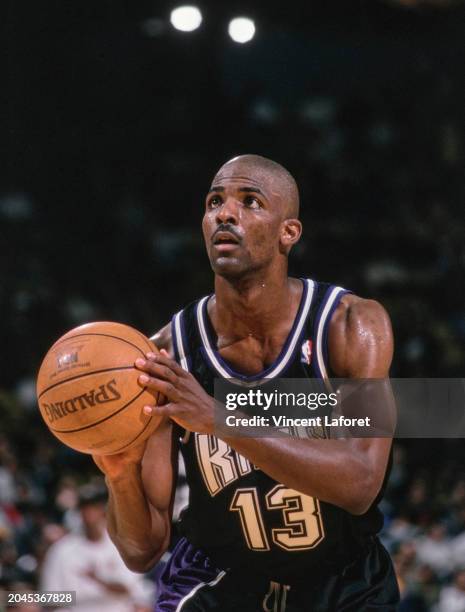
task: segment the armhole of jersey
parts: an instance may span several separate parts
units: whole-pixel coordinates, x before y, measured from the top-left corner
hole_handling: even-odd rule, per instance
[[[172,317],[171,326],[172,337],[175,359],[185,371],[190,372],[190,359],[187,352],[186,334],[185,333],[183,317],[183,311],[181,310]],[[179,441],[184,444],[188,443],[190,432],[179,427]]]
[[[328,336],[329,326],[334,312],[343,296],[352,292],[341,287],[335,286],[330,286],[327,290],[325,295],[319,307],[316,318],[314,331],[315,349],[314,368],[318,377],[326,381],[329,377],[328,356]]]

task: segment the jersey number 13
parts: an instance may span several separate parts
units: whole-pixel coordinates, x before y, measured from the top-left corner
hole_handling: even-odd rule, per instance
[[[320,513],[319,503],[317,499],[303,494],[297,491],[278,484],[265,496],[266,510],[271,511],[281,510],[284,526],[271,529],[271,538],[274,544],[287,551],[311,549],[318,545],[324,537],[324,533]],[[260,551],[270,550],[269,538],[266,532],[259,500],[257,488],[241,488],[236,490],[229,509],[239,513],[243,531],[248,547],[253,550]]]

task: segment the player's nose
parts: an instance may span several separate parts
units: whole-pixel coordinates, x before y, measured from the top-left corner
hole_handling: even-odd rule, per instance
[[[239,214],[239,209],[238,202],[234,198],[230,197],[225,200],[223,204],[217,211],[216,220],[218,225],[228,223],[236,225],[238,224]]]

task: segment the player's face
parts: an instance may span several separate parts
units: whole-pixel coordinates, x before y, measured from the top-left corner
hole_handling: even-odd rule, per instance
[[[279,199],[266,181],[255,177],[243,169],[238,171],[227,169],[215,177],[206,199],[206,208],[202,226],[209,259],[215,273],[227,277],[241,277],[272,264],[273,260],[279,253],[279,239],[282,216]]]

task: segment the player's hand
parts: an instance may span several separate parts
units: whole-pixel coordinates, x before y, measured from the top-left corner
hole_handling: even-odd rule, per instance
[[[147,441],[144,441],[139,444],[125,451],[111,455],[92,455],[94,461],[101,471],[111,480],[127,474],[129,468],[140,465],[145,451]]]
[[[146,360],[140,359],[136,360],[135,366],[143,372],[139,378],[139,384],[144,387],[156,397],[159,392],[166,397],[167,403],[161,405],[144,407],[144,412],[149,415],[156,415],[169,417],[186,430],[201,433],[212,433],[214,428],[214,399],[209,396],[193,376],[187,372],[175,361],[169,357],[167,351],[163,350],[158,354],[148,353]]]

